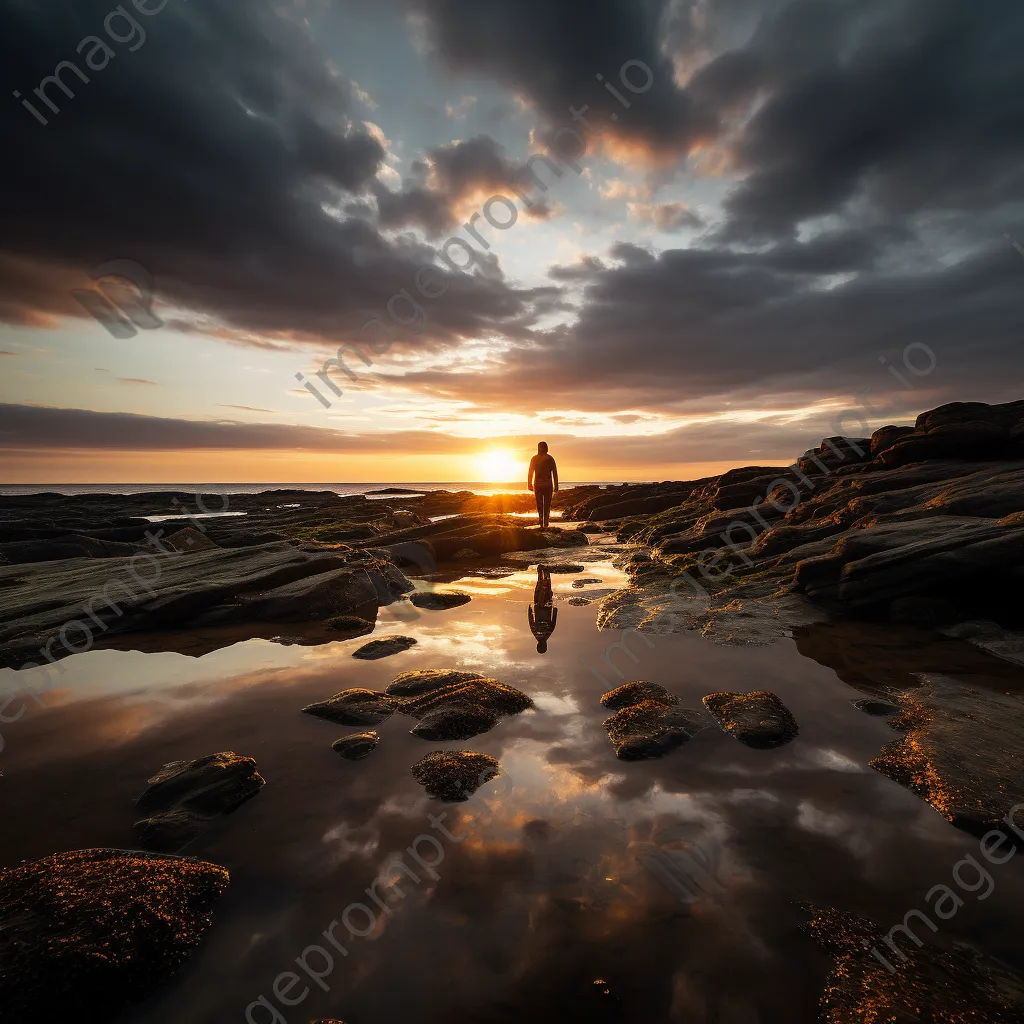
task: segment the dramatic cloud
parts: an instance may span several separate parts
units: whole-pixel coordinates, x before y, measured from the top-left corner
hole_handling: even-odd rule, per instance
[[[527,205],[527,213],[536,220],[551,217],[552,207],[535,190],[527,163],[516,164],[508,160],[503,147],[488,136],[479,136],[468,140],[433,148],[425,161],[417,161],[413,167],[415,177],[399,192],[393,192],[381,186],[375,189],[379,213],[379,223],[384,227],[398,227],[417,224],[431,237],[436,237],[454,227],[493,195],[500,194],[512,200],[519,195]],[[505,212],[500,215],[507,221],[509,214]]]
[[[132,258],[154,277],[162,299],[206,318],[178,317],[172,323],[262,344],[267,335],[286,339],[356,337],[366,318],[383,315],[391,295],[413,286],[418,268],[436,258],[433,250],[409,237],[388,239],[363,218],[340,218],[334,210],[376,189],[386,153],[378,134],[358,120],[359,90],[323,58],[297,10],[263,0],[240,6],[228,0],[172,1],[158,14],[133,19],[146,36],[142,53],[114,43],[102,28],[110,6],[100,0],[57,0],[45,10],[21,3],[8,11],[0,51],[8,93],[16,88],[49,123],[45,126],[15,100],[0,104],[0,127],[17,157],[0,166],[0,203],[5,227],[0,249],[0,317],[26,324],[44,324],[46,314],[84,315],[68,292],[89,285],[88,271],[114,258]],[[492,272],[485,281],[464,274],[432,313],[428,335],[439,341],[489,334],[500,328],[514,337],[531,317],[532,292],[506,287]],[[63,60],[71,60],[56,80],[40,87],[51,105],[32,92]],[[114,19],[113,32],[129,40],[130,25]],[[98,32],[76,55],[74,41]],[[95,47],[115,48],[111,58]]]

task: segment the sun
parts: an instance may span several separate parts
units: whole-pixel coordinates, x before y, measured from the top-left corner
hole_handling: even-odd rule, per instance
[[[523,469],[519,462],[510,452],[503,450],[493,450],[480,454],[475,459],[479,480],[486,482],[508,483],[516,480],[523,475]]]

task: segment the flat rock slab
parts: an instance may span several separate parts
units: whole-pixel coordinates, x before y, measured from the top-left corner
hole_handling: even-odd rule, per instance
[[[448,802],[463,802],[481,786],[500,774],[500,764],[494,757],[481,753],[462,750],[452,751],[436,751],[429,754],[412,766],[411,771],[417,782],[421,784],[432,798]]]
[[[416,639],[403,636],[393,636],[372,641],[361,647],[352,654],[354,658],[365,660],[375,660],[391,656],[409,649],[418,644]]]
[[[937,674],[919,676],[922,685],[898,697],[901,713],[890,722],[906,735],[883,748],[882,755],[870,762],[873,768],[921,796],[954,825],[978,836],[998,827],[1019,841],[1003,821],[1011,807],[1024,803],[1024,777],[1021,772],[1019,751],[1024,730],[1024,700],[1015,694],[966,685]]]
[[[644,699],[621,708],[603,723],[619,759],[629,761],[658,758],[687,743],[706,723],[699,712],[666,704],[659,700]]]
[[[906,960],[901,959],[886,943],[887,928],[869,920],[833,909],[805,906],[812,919],[803,927],[835,959],[822,998],[822,1020],[828,1024],[888,1024],[892,1022],[976,1022],[980,1024],[1013,1024],[1024,1019],[1024,980],[1006,965],[964,945],[956,945],[948,949],[926,943],[920,946],[906,935],[896,931],[894,939]],[[897,969],[891,972],[870,950],[875,949]],[[923,923],[912,922],[917,934],[931,934]]]
[[[574,589],[581,589],[587,585],[603,583],[603,580],[598,578],[589,577],[573,581],[571,585]]]
[[[96,849],[57,854],[0,872],[0,999],[6,1024],[37,1024],[42,1021],[74,1021],[83,1024],[105,1024],[170,980],[200,942],[211,924],[210,909],[229,884],[229,872],[219,865],[183,858],[146,855],[126,851]]]
[[[573,574],[585,571],[585,565],[570,563],[555,562],[546,564],[545,567],[551,574]]]
[[[359,760],[366,757],[375,749],[379,742],[379,736],[374,730],[355,734],[337,740],[331,745],[334,751],[347,760]]]
[[[789,743],[799,733],[798,725],[789,710],[775,694],[767,691],[754,691],[747,693],[718,692],[704,697],[702,701],[724,730],[746,745],[758,749],[770,749]]]
[[[169,763],[148,781],[150,786],[135,802],[141,811],[155,812],[134,824],[140,840],[146,848],[161,851],[177,850],[200,835],[214,818],[231,813],[261,791],[266,782],[257,771],[255,760],[229,751],[216,753],[195,760]]]
[[[469,603],[472,599],[470,594],[460,591],[427,591],[414,593],[410,597],[411,603],[418,608],[426,610],[444,610],[454,608]]]
[[[386,720],[400,708],[400,702],[383,693],[363,688],[352,688],[340,692],[327,700],[309,705],[303,708],[303,712],[336,724],[351,726],[376,725]]]

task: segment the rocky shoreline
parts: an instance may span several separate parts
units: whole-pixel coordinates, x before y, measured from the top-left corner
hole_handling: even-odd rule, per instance
[[[885,427],[870,438],[828,438],[789,467],[748,467],[697,481],[566,489],[555,496],[566,526],[544,530],[528,525],[532,496],[389,492],[371,496],[298,491],[219,496],[223,507],[209,510],[202,494],[167,494],[0,497],[0,663],[25,670],[90,650],[95,643],[226,628],[222,645],[288,627],[287,641],[314,644],[372,633],[380,607],[406,603],[429,614],[472,601],[465,591],[420,589],[425,581],[454,578],[465,569],[506,573],[533,563],[573,575],[610,558],[629,575],[627,587],[603,594],[595,606],[601,629],[666,633],[695,629],[717,644],[759,645],[790,635],[799,649],[866,695],[853,706],[889,721],[895,736],[869,764],[918,795],[955,826],[980,837],[997,833],[1022,848],[1019,748],[1024,731],[1024,639],[1013,587],[1024,575],[1024,401],[1002,406],[957,403],[921,415],[915,427]],[[254,759],[227,750],[162,766],[138,800],[137,835],[150,854],[95,849],[57,855],[0,873],[0,975],[18,1020],[34,1020],[39,1008],[71,1013],[77,985],[88,992],[117,979],[128,1006],[171,977],[201,940],[229,873],[215,864],[159,854],[180,849],[263,790]],[[489,677],[456,669],[402,672],[385,691],[351,688],[296,711],[359,731],[335,740],[332,748],[346,761],[362,761],[381,741],[373,727],[400,713],[417,721],[411,734],[429,742],[466,741],[535,706],[530,695]],[[632,680],[601,697],[614,756],[623,763],[672,756],[711,723],[755,751],[791,744],[801,728],[778,696],[751,683],[745,692],[708,692],[698,713],[660,684]],[[502,769],[493,756],[470,750],[436,750],[410,768],[432,799],[459,802]],[[815,909],[811,932],[834,954],[840,978],[854,938],[870,925],[831,909]],[[831,987],[830,1020],[853,1020],[865,999],[858,979]],[[968,684],[944,645],[1004,667]],[[417,647],[415,637],[371,640],[352,656],[371,661]],[[886,651],[885,636],[916,629],[912,664],[896,665]],[[176,901],[155,930],[139,929],[136,907],[155,908],[166,891]],[[1017,989],[992,1001],[988,1020],[1020,1009]],[[895,986],[885,1004],[902,1009],[905,1001]],[[92,949],[104,949],[103,971],[90,959]],[[14,993],[14,971],[31,982]],[[976,995],[967,970],[965,1000]]]

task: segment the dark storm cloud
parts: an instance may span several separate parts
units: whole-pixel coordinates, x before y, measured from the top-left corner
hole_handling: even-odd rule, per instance
[[[529,200],[528,214],[536,220],[551,217],[552,206],[537,194],[529,195],[532,185],[528,165],[509,160],[503,147],[489,136],[482,135],[430,149],[425,160],[413,163],[413,175],[400,192],[393,192],[379,185],[375,188],[381,227],[420,226],[430,237],[437,237],[451,230],[466,213],[461,207],[468,199],[488,199],[492,194],[502,194],[511,199],[520,194]]]
[[[902,392],[900,408],[922,410],[937,388],[957,397],[1013,396],[1024,367],[1024,274],[1019,255],[1001,239],[947,264],[937,253],[920,265],[901,270],[878,263],[879,237],[860,231],[827,235],[804,244],[789,242],[758,252],[700,249],[669,250],[656,257],[637,247],[618,245],[613,253],[625,262],[606,269],[580,265],[589,278],[578,320],[571,328],[552,331],[507,354],[499,372],[483,380],[456,373],[411,373],[403,382],[446,398],[467,398],[481,405],[524,412],[548,409],[615,411],[689,409],[692,403],[713,401],[721,408],[798,408],[820,398],[847,397],[868,388],[875,396]],[[925,344],[934,352],[941,371],[922,381],[901,364],[907,346]],[[887,357],[914,384],[917,394],[903,388],[879,361]],[[920,349],[910,359],[920,369],[932,362]],[[529,381],[544,380],[543,394],[529,390]]]
[[[426,17],[429,32],[442,59],[456,71],[490,77],[531,100],[551,124],[570,123],[569,107],[592,107],[586,116],[607,125],[609,134],[660,152],[681,152],[700,139],[714,136],[718,127],[714,115],[673,84],[673,67],[660,45],[667,0],[594,0],[584,5],[575,0],[492,0],[484,5],[473,0],[412,0],[411,5]],[[622,104],[608,93],[596,76],[601,75],[629,99],[630,93],[619,80],[620,68],[629,61],[640,61],[650,69],[655,82],[626,113]],[[634,67],[630,80],[640,88],[647,82],[644,71]],[[613,112],[619,119],[614,125],[608,120]]]
[[[712,63],[692,82],[692,92],[716,107],[760,94],[766,99],[740,134],[735,149],[736,169],[750,174],[727,203],[730,236],[785,234],[802,220],[838,211],[851,199],[898,217],[930,209],[974,211],[1024,197],[1024,6],[1005,2],[962,3],[957,0],[871,0],[855,3],[798,0],[764,21],[746,49]]]
[[[378,136],[360,121],[356,87],[331,68],[296,10],[259,0],[240,5],[229,0],[173,1],[149,18],[128,5],[147,38],[135,51],[108,38],[103,25],[111,6],[101,0],[56,0],[44,7],[8,2],[0,49],[7,99],[0,104],[0,126],[9,145],[0,172],[0,206],[4,227],[0,248],[0,316],[14,322],[39,323],[43,314],[83,315],[67,293],[70,287],[86,287],[90,268],[115,258],[134,259],[154,276],[162,299],[210,317],[201,326],[215,333],[218,326],[292,338],[355,334],[368,317],[380,316],[390,296],[414,281],[417,267],[433,259],[433,251],[409,238],[387,239],[366,218],[345,219],[329,211],[369,197],[386,155]],[[505,287],[492,275],[486,282],[463,276],[433,312],[429,334],[438,339],[485,335],[501,324],[515,337],[533,296]],[[55,114],[32,91],[62,60],[73,60],[88,83],[67,66],[61,74],[74,99],[52,82],[44,91],[61,111]],[[98,33],[115,54],[105,58],[92,42],[76,53],[79,39]],[[16,88],[50,120],[45,127],[9,93]],[[114,32],[128,39],[127,23],[113,22]]]

